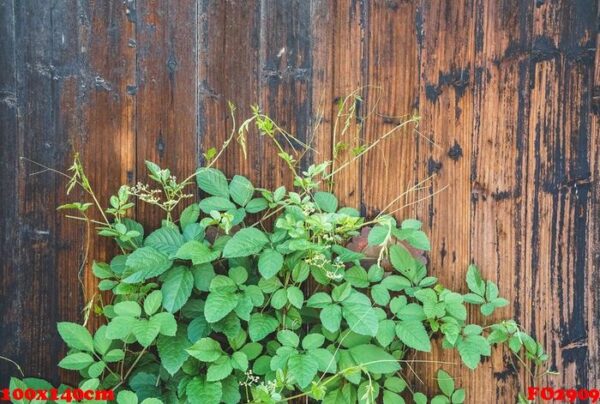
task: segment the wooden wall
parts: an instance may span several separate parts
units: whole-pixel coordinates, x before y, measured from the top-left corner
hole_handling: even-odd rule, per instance
[[[563,387],[600,387],[600,203],[600,96],[599,5],[595,0],[374,0],[178,0],[60,0],[52,1],[0,0],[0,266],[0,354],[18,362],[27,374],[45,376],[56,382],[61,377],[55,365],[65,350],[54,327],[57,320],[79,320],[84,302],[95,290],[89,269],[84,269],[85,295],[79,288],[77,274],[84,251],[85,228],[64,218],[53,209],[65,200],[63,179],[20,161],[20,155],[59,169],[67,169],[73,150],[79,151],[102,201],[122,183],[145,178],[143,159],[152,160],[184,176],[201,164],[203,151],[222,142],[233,125],[225,108],[227,100],[234,101],[242,118],[255,103],[301,139],[310,139],[311,129],[319,122],[312,160],[330,158],[334,101],[360,88],[360,114],[375,112],[362,126],[359,118],[350,128],[362,142],[372,141],[395,125],[398,116],[417,113],[422,117],[419,134],[409,130],[391,138],[341,175],[335,189],[343,201],[373,215],[398,194],[434,172],[437,179],[418,195],[424,199],[398,213],[423,220],[432,238],[431,269],[444,283],[461,289],[468,262],[477,262],[485,276],[498,282],[502,293],[513,303],[501,316],[514,316],[550,351],[550,365],[561,375],[540,383]],[[475,373],[456,367],[457,382],[468,389],[468,402],[510,402],[526,378],[510,369],[507,351],[498,351]],[[248,145],[249,157],[244,160],[239,149],[233,147],[219,164],[228,174],[243,173],[266,187],[290,182],[289,174],[265,140],[254,135]],[[98,239],[91,245],[90,256],[101,260],[113,251]],[[11,364],[0,360],[0,384],[6,387],[8,376],[17,372]],[[156,213],[142,207],[135,212],[139,221],[156,222]],[[421,367],[423,382],[431,387],[436,364]]]

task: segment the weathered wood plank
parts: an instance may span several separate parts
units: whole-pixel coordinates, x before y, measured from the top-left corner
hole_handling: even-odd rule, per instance
[[[198,89],[197,74],[198,70],[197,51],[198,32],[197,15],[197,2],[192,0],[178,1],[175,8],[171,2],[164,0],[154,0],[145,2],[137,2],[136,19],[137,63],[137,109],[136,114],[137,138],[137,168],[140,179],[146,178],[144,160],[153,161],[163,167],[168,167],[176,177],[184,178],[193,173],[197,166],[197,105]],[[139,205],[137,209],[137,216],[146,226],[157,225],[164,213],[157,208]]]
[[[447,185],[443,192],[420,204],[417,208],[428,227],[433,248],[430,265],[432,274],[450,288],[462,290],[467,266],[471,259],[471,245],[470,232],[473,224],[471,214],[471,172],[474,88],[473,84],[475,55],[474,1],[466,0],[450,2],[424,2],[417,12],[417,34],[420,50],[420,79],[419,112],[421,120],[420,131],[436,144],[419,148],[421,177],[437,172],[436,185],[430,188],[431,195]],[[488,382],[484,379],[476,379],[456,365],[444,369],[457,376],[472,398],[481,399],[487,396]],[[426,382],[426,392],[435,393],[435,373],[441,366],[434,363],[426,366],[418,366],[420,378]],[[432,359],[460,363],[457,355],[441,349],[438,343]]]
[[[23,291],[18,289],[18,285],[24,282],[27,273],[18,270],[20,266],[20,249],[14,247],[19,245],[18,177],[20,172],[19,161],[14,157],[18,156],[19,140],[16,135],[18,126],[17,107],[17,93],[15,45],[15,24],[14,1],[0,2],[0,145],[0,185],[3,191],[0,195],[0,211],[4,212],[0,224],[0,252],[2,256],[1,270],[2,277],[0,297],[0,317],[6,320],[0,330],[0,340],[5,341],[13,341],[23,330],[24,323],[19,315],[23,298]],[[16,342],[5,347],[2,351],[2,355],[20,362],[24,355],[23,345]],[[7,385],[8,376],[18,374],[16,367],[7,361],[0,361],[0,384]]]
[[[56,331],[56,322],[63,318],[77,318],[81,303],[76,273],[71,267],[59,266],[61,253],[73,257],[78,254],[70,249],[74,234],[64,228],[53,208],[63,200],[63,181],[49,173],[28,174],[40,169],[29,164],[18,164],[19,155],[52,167],[61,167],[70,153],[68,140],[63,130],[63,122],[60,117],[61,98],[70,76],[76,71],[76,48],[71,46],[77,35],[77,11],[61,3],[52,8],[25,2],[4,2],[3,17],[9,30],[14,29],[14,35],[7,31],[5,52],[12,52],[3,63],[14,78],[5,85],[14,86],[7,99],[16,113],[16,125],[9,133],[2,131],[9,156],[5,156],[12,169],[3,174],[2,182],[8,187],[2,192],[12,196],[5,202],[13,214],[7,247],[12,248],[10,270],[2,280],[8,288],[7,294],[2,296],[2,316],[7,322],[2,329],[2,340],[6,342],[3,355],[15,360],[32,376],[43,376],[57,382],[59,373],[56,364],[65,351]],[[15,368],[10,368],[8,373],[2,373],[2,382],[9,375],[16,375]],[[16,66],[16,70],[10,68],[11,62]],[[10,116],[5,123],[11,125]],[[4,180],[4,175],[12,177]]]
[[[545,343],[551,354],[551,361],[562,375],[549,381],[557,385],[583,387],[597,382],[589,379],[590,370],[597,368],[598,364],[590,362],[589,347],[597,341],[597,334],[589,319],[598,317],[598,306],[586,290],[587,280],[597,266],[588,254],[588,244],[593,238],[588,233],[592,225],[587,220],[592,204],[591,150],[594,143],[590,132],[591,86],[594,76],[594,63],[597,27],[597,5],[593,2],[542,4],[534,10],[530,81],[531,89],[531,113],[529,119],[529,137],[523,170],[526,183],[525,235],[523,242],[523,257],[528,272],[522,272],[523,309],[520,320],[535,334],[546,339]],[[552,306],[556,310],[542,310]]]
[[[478,1],[475,6],[476,39],[475,43],[476,61],[473,83],[475,92],[473,146],[471,169],[471,192],[472,228],[470,232],[472,258],[485,276],[498,283],[502,294],[512,302],[518,302],[520,292],[518,274],[523,268],[519,252],[523,236],[522,218],[523,202],[522,191],[522,164],[524,156],[524,145],[528,135],[527,121],[529,104],[529,56],[531,29],[531,5],[520,2],[494,2]],[[505,398],[511,401],[524,386],[524,372],[518,374],[513,367],[508,350],[496,350],[488,365],[476,375],[483,389],[469,393],[472,400],[478,394],[498,400]],[[493,320],[500,320],[519,313],[518,303],[514,307],[501,310],[494,315]],[[509,9],[515,9],[512,13],[502,12]]]

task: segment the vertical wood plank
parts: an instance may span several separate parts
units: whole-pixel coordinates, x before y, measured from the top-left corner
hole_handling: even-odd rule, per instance
[[[527,125],[529,102],[529,51],[531,44],[531,25],[532,5],[515,1],[491,2],[481,1],[476,3],[476,39],[475,43],[476,65],[474,73],[475,103],[471,180],[472,227],[470,234],[472,249],[471,257],[485,276],[498,284],[502,295],[515,304],[509,308],[499,310],[491,320],[497,321],[519,313],[519,303],[521,294],[518,274],[525,270],[519,253],[523,239],[523,190],[521,186],[523,178],[522,167],[525,145],[529,133]],[[478,371],[477,378],[485,388],[469,393],[472,398],[477,394],[493,397],[497,400],[515,398],[518,391],[525,388],[524,372],[516,373],[508,350],[495,350],[489,365]]]
[[[522,310],[521,321],[537,336],[550,339],[546,344],[551,353],[551,361],[561,374],[559,378],[549,379],[552,383],[580,388],[595,382],[589,379],[590,370],[598,366],[589,359],[590,346],[596,343],[597,335],[589,319],[596,318],[599,309],[585,287],[596,266],[589,255],[587,243],[594,239],[587,233],[594,226],[587,221],[592,207],[591,178],[591,155],[595,143],[590,135],[591,85],[594,79],[594,67],[597,27],[597,3],[591,2],[543,4],[534,10],[533,39],[531,62],[531,109],[526,161],[523,169],[526,176],[526,230],[523,257],[529,271],[523,275],[524,307],[538,307],[542,310]],[[560,330],[559,335],[553,335],[553,330]],[[557,310],[543,310],[553,306]]]
[[[58,3],[55,7],[46,7],[24,2],[6,2],[2,12],[8,29],[14,29],[14,35],[8,33],[6,51],[6,66],[8,74],[12,71],[13,78],[5,83],[9,86],[15,85],[3,103],[16,111],[16,126],[11,133],[3,132],[4,143],[11,154],[7,159],[13,170],[6,185],[13,187],[3,191],[13,196],[5,202],[14,215],[11,225],[12,236],[8,245],[13,249],[10,271],[3,280],[9,288],[8,293],[2,297],[2,318],[8,320],[2,330],[2,340],[6,342],[7,356],[16,361],[31,375],[47,377],[56,382],[59,374],[56,364],[65,350],[56,331],[56,322],[63,318],[77,318],[81,301],[77,278],[69,267],[59,266],[60,254],[74,255],[70,248],[74,233],[65,239],[54,207],[62,201],[64,181],[48,173],[30,176],[26,175],[39,169],[34,166],[17,163],[20,155],[51,167],[62,167],[70,151],[68,139],[63,131],[60,116],[60,101],[70,76],[76,71],[76,48],[71,46],[77,36],[76,9]],[[10,374],[17,375],[12,367],[3,379]],[[16,69],[11,70],[11,59]]]
[[[430,157],[429,162],[421,161],[421,177],[426,177],[426,172],[433,169],[438,171],[436,188],[430,188],[432,194],[443,186],[447,186],[447,190],[417,206],[418,216],[425,218],[434,251],[431,255],[430,267],[432,275],[436,276],[442,284],[454,289],[461,290],[464,284],[464,276],[471,258],[471,245],[470,232],[472,221],[470,204],[471,198],[471,170],[474,90],[473,86],[474,64],[474,2],[470,0],[447,2],[423,2],[417,13],[417,33],[420,44],[420,80],[419,111],[422,119],[420,129],[425,136],[431,137],[437,146],[420,147],[419,153]],[[472,397],[485,397],[486,382],[476,382],[469,371],[459,371],[459,367],[454,366],[446,370],[457,376]],[[435,374],[440,365],[434,364],[416,367],[422,371],[419,375],[427,384],[425,389],[430,393],[435,392]],[[434,350],[433,359],[459,363],[458,356],[437,346]]]
[[[198,25],[197,20],[197,2],[192,0],[178,1],[176,6],[165,0],[154,0],[145,2],[137,2],[137,24],[136,29],[137,51],[137,111],[136,115],[137,131],[137,167],[140,178],[146,178],[145,160],[153,161],[164,168],[169,168],[175,177],[184,178],[195,171],[197,163],[197,104],[198,91],[197,78],[198,69],[197,58]],[[140,205],[137,211],[138,217],[147,226],[156,226],[165,213],[153,207]]]
[[[298,0],[289,1],[275,0],[261,0],[260,70],[260,104],[263,111],[298,140],[306,145],[309,141],[311,106],[310,82],[312,78],[311,64],[310,11],[310,2]],[[279,151],[270,139],[263,136],[260,154],[262,163],[261,186],[272,189],[284,185],[292,187],[293,177],[291,170],[278,155]],[[304,151],[303,146],[293,141],[288,142],[281,135],[275,138],[290,155],[296,156]]]
[[[18,316],[19,306],[22,302],[22,292],[16,286],[23,282],[26,275],[18,270],[20,249],[13,247],[19,244],[18,187],[19,163],[17,159],[19,146],[19,141],[16,135],[18,127],[17,108],[17,97],[14,1],[0,2],[0,142],[2,146],[0,150],[0,185],[4,191],[0,194],[0,211],[4,212],[0,224],[0,232],[1,238],[0,249],[3,259],[1,265],[2,277],[0,299],[0,317],[6,320],[0,330],[0,340],[5,341],[10,341],[21,334],[23,324]],[[6,361],[0,361],[0,384],[8,385],[9,375],[17,375],[18,371],[14,365]],[[7,346],[2,354],[10,359],[20,361],[23,355],[22,344],[16,343]]]
[[[78,42],[72,45],[78,52],[78,62],[83,72],[69,82],[69,90],[63,98],[61,107],[66,130],[73,145],[73,150],[80,153],[87,174],[102,206],[107,206],[108,198],[117,191],[120,185],[127,183],[133,185],[136,176],[135,159],[135,80],[136,72],[135,9],[132,2],[112,1],[93,1],[89,3],[82,3],[78,12],[80,17]],[[110,240],[97,236],[92,230],[88,254],[88,265],[82,270],[85,283],[84,305],[97,294],[97,281],[91,270],[92,260],[103,261],[110,260],[117,250]],[[66,261],[61,264],[76,272],[79,261],[84,260],[86,231],[85,226],[77,223],[78,234],[74,247],[79,249],[77,260]],[[90,319],[90,327],[97,327],[101,319],[92,315]],[[90,198],[78,191],[70,200],[80,197],[86,200]],[[103,220],[94,207],[93,219]],[[68,222],[68,218],[61,221]]]
[[[366,30],[368,26],[368,7],[364,2],[352,1],[337,1],[335,5],[334,55],[333,86],[334,99],[336,103],[332,109],[332,115],[333,135],[331,145],[333,149],[339,144],[344,144],[344,150],[337,155],[333,169],[337,169],[352,158],[352,149],[363,144],[362,121],[361,117],[368,108],[364,101],[368,88],[365,75],[367,51]],[[339,200],[341,206],[361,207],[362,196],[360,168],[360,158],[338,173],[334,179],[335,183],[333,189]],[[344,115],[335,123],[338,113],[335,105],[352,94],[356,94],[361,100],[349,99],[344,110]],[[353,104],[354,112],[350,111]],[[343,130],[347,123],[347,130]]]

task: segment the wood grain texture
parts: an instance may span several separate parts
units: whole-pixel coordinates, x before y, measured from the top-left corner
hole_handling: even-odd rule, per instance
[[[333,187],[341,202],[372,216],[418,181],[435,174],[434,182],[398,201],[398,217],[415,216],[423,221],[432,239],[431,268],[444,284],[463,291],[467,264],[477,262],[485,276],[498,282],[502,294],[514,304],[493,318],[513,317],[540,340],[551,355],[550,365],[561,374],[539,382],[559,387],[597,387],[600,381],[600,295],[598,291],[600,254],[600,92],[599,9],[597,0],[566,1],[468,0],[451,1],[353,0],[189,0],[179,1],[78,1],[75,7],[26,1],[0,1],[0,158],[2,261],[0,341],[10,341],[0,353],[18,361],[28,374],[65,378],[54,367],[64,349],[55,332],[56,320],[77,320],[84,301],[94,290],[94,280],[85,270],[86,293],[79,292],[77,272],[85,250],[81,243],[85,229],[55,214],[53,207],[64,200],[62,180],[46,173],[28,177],[33,168],[18,163],[21,155],[60,169],[66,168],[73,149],[81,152],[102,202],[121,184],[145,178],[143,160],[153,160],[183,177],[203,162],[206,149],[220,146],[233,128],[226,101],[235,103],[238,123],[247,118],[254,103],[302,141],[310,141],[314,148],[302,164],[330,159],[338,141],[347,144],[335,166],[350,158],[354,147],[370,143],[413,112],[422,117],[417,132],[411,127],[394,135],[339,174]],[[512,367],[507,351],[499,350],[474,373],[459,367],[447,368],[468,391],[467,402],[513,402],[518,391],[530,383],[524,371]],[[229,176],[241,173],[265,188],[291,183],[291,176],[267,139],[252,130],[249,134],[247,159],[233,143],[217,165]],[[357,90],[344,136],[336,126],[337,102]],[[411,377],[416,388],[433,394],[438,364],[418,366],[423,382]],[[104,259],[113,252],[99,239],[91,245],[91,258]],[[135,213],[147,225],[156,223],[156,211],[143,208]],[[0,386],[16,371],[3,360],[0,364]],[[456,356],[436,348],[433,360],[458,361]]]

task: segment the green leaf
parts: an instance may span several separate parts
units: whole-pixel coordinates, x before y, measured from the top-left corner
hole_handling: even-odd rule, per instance
[[[109,363],[121,361],[125,356],[124,350],[120,349],[113,349],[109,351],[103,356],[104,361],[109,362]]]
[[[204,213],[208,214],[212,211],[217,211],[222,212],[231,210],[236,209],[236,205],[234,204],[227,198],[215,196],[205,198],[199,202],[199,207]]]
[[[162,227],[149,234],[144,241],[144,246],[152,247],[164,254],[168,256],[173,256],[184,242],[184,238],[175,227],[167,226],[166,227]]]
[[[485,294],[485,283],[481,277],[481,275],[479,271],[475,265],[469,265],[466,277],[466,281],[468,286],[470,290],[478,295],[483,297]]]
[[[202,338],[186,350],[190,355],[199,360],[203,362],[213,362],[217,360],[221,356],[223,352],[219,343],[215,340],[211,338]]]
[[[380,322],[376,338],[380,345],[384,347],[389,346],[396,336],[395,331],[395,324],[393,320],[386,319]]]
[[[159,290],[155,290],[146,297],[144,301],[144,310],[147,315],[151,315],[155,313],[160,307],[162,302],[163,296],[162,292]]]
[[[237,175],[234,176],[229,185],[229,192],[233,200],[240,206],[244,206],[251,200],[254,193],[254,187],[250,181],[244,176]]]
[[[423,393],[419,392],[413,394],[413,399],[415,403],[416,404],[427,404],[427,398]]]
[[[122,316],[117,316],[110,321],[107,326],[105,337],[111,339],[123,339],[131,334],[133,327],[137,322],[137,318]]]
[[[404,391],[407,385],[405,380],[401,379],[403,378],[392,376],[394,377],[387,377],[384,382],[384,388],[388,390],[396,393],[400,393]]]
[[[158,335],[160,331],[160,324],[155,322],[144,319],[139,319],[133,327],[132,331],[137,340],[143,347],[147,347],[151,345],[154,341]]]
[[[164,254],[152,247],[146,246],[133,251],[127,258],[126,266],[134,271],[132,274],[123,279],[123,282],[128,283],[137,283],[147,279],[160,275],[170,268],[173,262]]]
[[[457,348],[462,359],[466,366],[474,370],[480,362],[482,355],[489,356],[491,353],[490,345],[484,337],[479,335],[468,335],[463,339],[458,341]]]
[[[227,198],[229,197],[229,192],[227,180],[224,174],[219,170],[211,168],[200,168],[196,176],[197,183],[200,189],[211,195]]]
[[[245,228],[234,234],[234,235],[227,243],[223,251],[223,257],[227,258],[244,257],[256,254],[268,243],[268,239],[262,231],[254,228]]]
[[[64,369],[73,370],[82,370],[86,368],[93,363],[94,363],[94,359],[87,353],[79,352],[68,355],[59,362],[58,366]]]
[[[303,305],[304,301],[304,295],[301,289],[295,286],[292,286],[287,288],[287,298],[290,303],[295,307],[299,309],[301,309]]]
[[[316,192],[314,195],[314,200],[319,208],[324,211],[329,213],[333,213],[337,210],[338,204],[337,198],[332,193],[326,192]]]
[[[141,315],[141,307],[137,302],[133,301],[124,301],[116,304],[113,308],[114,312],[119,316],[138,317]]]
[[[257,213],[264,210],[268,207],[268,202],[263,198],[256,198],[252,200],[245,206],[245,210],[249,213]]]
[[[343,302],[342,314],[344,318],[348,323],[351,330],[356,333],[361,335],[374,336],[377,334],[379,323],[376,313],[370,303],[370,300],[365,295],[355,292]]]
[[[90,352],[94,352],[94,341],[89,331],[84,327],[76,323],[64,322],[59,322],[57,325],[58,331],[61,337],[69,347],[80,350]]]
[[[390,227],[381,225],[376,225],[369,231],[368,238],[368,244],[372,246],[377,246],[383,244],[390,233]]]
[[[240,370],[245,372],[248,368],[249,362],[248,363],[248,358],[244,352],[239,351],[233,353],[231,359],[231,363],[233,368]]]
[[[296,380],[299,386],[303,389],[307,387],[312,382],[318,371],[319,364],[311,355],[303,354],[293,354],[288,360],[288,371]]]
[[[401,320],[396,326],[396,334],[403,343],[409,347],[420,351],[427,352],[431,352],[431,344],[429,336],[422,322],[415,320]]]
[[[239,296],[235,293],[223,291],[216,291],[208,294],[205,305],[205,314],[206,320],[210,323],[215,323],[223,318],[228,314],[235,309],[238,304]]]
[[[413,273],[416,269],[416,263],[414,258],[410,252],[403,247],[395,244],[389,248],[390,260],[394,268],[402,273],[407,275]]]
[[[312,350],[318,348],[319,348],[324,344],[325,338],[322,334],[312,333],[305,336],[302,341],[302,348],[306,350]]]
[[[189,356],[189,354],[186,350],[192,345],[186,335],[186,331],[182,326],[175,337],[171,337],[162,335],[158,337],[157,346],[161,365],[165,368],[170,375],[174,375],[178,371]]]
[[[120,404],[138,404],[138,398],[136,394],[134,392],[126,390],[121,390],[117,395],[117,403]]]
[[[263,251],[260,255],[258,263],[258,268],[260,273],[265,279],[269,279],[277,274],[281,269],[283,265],[284,260],[282,255],[278,252],[272,249],[268,249]]]
[[[187,242],[179,248],[176,254],[176,258],[187,260],[191,260],[194,265],[198,265],[202,264],[209,263],[219,258],[220,254],[219,251],[214,251],[212,250],[202,242],[197,240],[192,240]]]
[[[272,333],[278,328],[279,322],[274,317],[264,314],[256,313],[251,316],[248,327],[248,333],[252,341],[255,342],[259,341],[263,339],[268,335]]]
[[[282,330],[277,333],[277,340],[284,346],[292,347],[294,348],[298,346],[299,344],[299,338],[297,334],[290,330]]]
[[[381,347],[371,344],[362,344],[350,348],[349,351],[357,365],[360,364],[364,366],[369,372],[384,374],[396,372],[401,368],[397,359]]]
[[[207,381],[211,382],[218,381],[224,379],[232,373],[233,368],[229,359],[226,355],[223,355],[214,362],[209,365],[207,372]]]
[[[190,404],[218,404],[221,402],[222,394],[222,386],[220,382],[209,382],[204,380],[200,377],[196,376],[187,384],[186,389],[187,398]]]
[[[113,272],[108,264],[94,261],[92,265],[92,271],[93,273],[97,278],[102,279],[109,278],[113,276]]]
[[[340,328],[342,316],[342,310],[340,306],[336,304],[329,304],[323,308],[320,313],[320,317],[322,324],[324,328],[331,332],[337,332]]]
[[[385,306],[389,303],[390,295],[387,288],[381,284],[375,284],[371,289],[371,297],[375,303],[381,306]]]
[[[330,304],[331,304],[332,300],[330,296],[326,293],[322,292],[318,292],[314,294],[307,300],[307,305],[308,307],[319,308],[323,308]]]
[[[199,220],[200,211],[199,207],[197,203],[193,203],[184,209],[180,217],[180,226],[183,231],[189,224],[195,223]]]
[[[94,363],[88,368],[87,372],[89,377],[94,378],[96,378],[100,376],[104,370],[107,364],[103,361],[99,361]]]
[[[454,392],[451,397],[451,400],[453,404],[461,404],[464,402],[465,398],[465,390],[461,388],[462,389],[458,389],[455,391]]]
[[[191,268],[194,278],[194,286],[199,290],[205,292],[209,291],[210,285],[216,274],[212,265],[208,263],[205,264],[195,265]]]
[[[431,404],[449,404],[449,400],[446,396],[442,395],[438,395],[432,398],[434,399],[431,400]]]
[[[191,272],[187,267],[179,266],[172,269],[168,272],[161,289],[163,297],[163,306],[168,312],[173,313],[179,310],[188,300],[191,294],[194,283],[194,278]]]
[[[153,315],[150,321],[159,326],[160,330],[160,334],[170,336],[175,336],[178,327],[175,318],[172,313],[164,312]]]
[[[420,250],[429,251],[431,250],[430,242],[426,234],[422,231],[413,231],[411,230],[406,240],[412,247]]]
[[[454,391],[455,387],[453,378],[449,374],[440,368],[437,373],[437,379],[438,385],[440,389],[447,397],[451,397]]]

